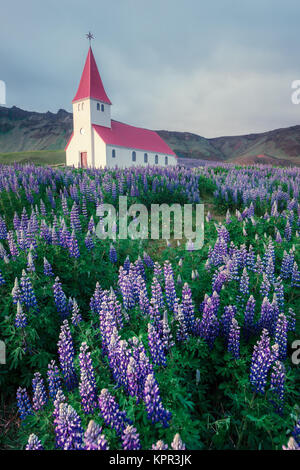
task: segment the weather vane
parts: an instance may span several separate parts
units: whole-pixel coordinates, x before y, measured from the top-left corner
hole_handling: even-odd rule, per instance
[[[87,35],[86,33],[86,37],[89,41],[89,45],[91,46],[91,40],[94,39],[94,35],[89,31]]]

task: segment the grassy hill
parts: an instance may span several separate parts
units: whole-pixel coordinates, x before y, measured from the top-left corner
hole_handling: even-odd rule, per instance
[[[59,150],[53,151],[45,150],[43,151],[34,151],[20,152],[0,153],[0,164],[11,164],[15,162],[18,163],[27,163],[29,162],[40,165],[54,165],[65,164],[65,154],[64,150]]]

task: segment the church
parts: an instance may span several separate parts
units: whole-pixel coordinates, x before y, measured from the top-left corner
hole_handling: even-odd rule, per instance
[[[104,88],[91,47],[90,46],[77,92],[72,102],[73,108],[73,132],[66,146],[66,165],[78,168],[122,167],[155,165],[166,166],[173,166],[177,164],[177,156],[158,134],[152,130],[136,127],[111,119],[111,108],[112,104]]]

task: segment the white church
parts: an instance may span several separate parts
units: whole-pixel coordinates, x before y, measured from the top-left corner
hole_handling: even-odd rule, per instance
[[[177,156],[156,132],[122,123],[111,119],[111,102],[106,93],[101,79],[93,53],[90,46],[77,92],[72,102],[73,106],[73,132],[66,146],[66,162],[67,166],[86,168],[144,166],[151,165],[172,166],[177,164]]]

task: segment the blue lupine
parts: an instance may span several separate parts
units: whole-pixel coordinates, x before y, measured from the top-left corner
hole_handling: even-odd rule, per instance
[[[125,412],[120,410],[119,406],[114,398],[107,389],[102,389],[98,399],[100,413],[103,418],[106,425],[111,427],[115,429],[116,433],[120,436],[128,424],[132,424],[130,420],[127,417]]]
[[[116,263],[117,261],[117,253],[115,247],[111,243],[109,253],[109,258],[111,262],[112,263]]]
[[[49,277],[54,276],[54,275],[51,264],[48,261],[44,256],[44,275]]]
[[[169,423],[168,423],[171,418],[171,413],[163,407],[160,396],[159,389],[158,385],[155,378],[153,374],[149,374],[146,379],[145,383],[144,392],[144,401],[146,406],[148,419],[153,423],[160,422],[162,423],[163,427],[168,427]]]
[[[188,332],[192,331],[194,324],[195,317],[194,310],[194,305],[193,305],[191,289],[187,283],[185,283],[182,290],[182,305],[181,303],[182,312],[184,316],[187,329]]]
[[[277,344],[278,344],[279,348],[279,354],[278,356],[280,360],[282,360],[286,359],[287,353],[287,338],[288,326],[288,322],[285,315],[283,313],[279,315],[276,326],[274,339]]]
[[[291,308],[289,308],[287,317],[288,323],[288,331],[295,331],[296,329],[296,316],[294,310]]]
[[[28,450],[44,450],[40,440],[39,439],[35,434],[31,434],[29,437],[28,442],[25,449]]]
[[[69,314],[70,313],[66,296],[63,291],[62,288],[61,281],[60,283],[59,277],[55,277],[55,282],[52,287],[53,288],[54,298],[55,303],[57,311],[61,316],[61,318],[65,319]]]
[[[291,286],[299,288],[300,286],[300,274],[297,263],[295,262],[293,266],[291,278]]]
[[[5,279],[3,277],[1,270],[0,271],[0,286],[6,283]]]
[[[67,246],[68,244],[69,253],[70,257],[72,257],[76,259],[80,257],[80,254],[78,244],[75,233],[75,231],[73,230],[70,237],[68,237]]]
[[[75,299],[73,299],[72,302],[72,314],[71,321],[74,326],[78,326],[83,320],[77,303]]]
[[[299,419],[294,428],[294,431],[293,429],[292,435],[299,446],[300,446],[300,419]]]
[[[236,319],[234,318],[233,317],[231,324],[228,337],[228,350],[232,355],[234,359],[238,359],[240,354],[240,328]]]
[[[67,389],[70,390],[74,389],[78,383],[74,365],[74,351],[73,342],[67,319],[66,321],[65,319],[61,327],[58,344],[58,348],[59,360],[62,371],[63,376]]]
[[[94,370],[92,363],[91,356],[87,344],[83,342],[80,348],[79,360],[80,366],[80,377],[79,390],[83,409],[86,414],[92,414],[97,406],[97,395],[96,382]]]
[[[285,394],[285,368],[281,361],[275,361],[272,369],[271,378],[270,390],[271,394],[271,401],[273,404],[276,412],[282,413],[284,404]]]
[[[32,415],[33,413],[32,405],[31,405],[28,394],[26,389],[24,388],[19,387],[17,391],[17,396],[16,394],[18,411],[19,412],[21,420],[24,420],[28,415]]]
[[[250,381],[254,390],[260,394],[264,394],[267,382],[267,376],[273,362],[277,359],[278,355],[278,345],[274,345],[271,349],[270,344],[270,338],[266,329],[263,329],[261,337],[257,344],[254,347],[252,358],[251,368],[250,375]]]
[[[136,428],[130,425],[128,425],[124,430],[122,434],[122,446],[124,450],[140,450],[141,448],[140,440],[139,435],[137,432]]]
[[[166,366],[166,358],[165,356],[163,344],[160,338],[159,332],[158,332],[156,328],[153,324],[149,323],[148,326],[148,343],[152,360],[154,364],[161,366]]]
[[[18,301],[17,306],[17,311],[15,319],[15,324],[16,328],[22,328],[26,327],[28,323],[27,321],[27,317],[25,313],[22,308],[20,301]]]
[[[22,276],[20,281],[21,295],[21,299],[22,301],[28,309],[31,308],[36,308],[37,310],[37,302],[35,294],[33,290],[32,284],[28,276],[27,275],[25,270],[22,271]]]
[[[109,450],[108,442],[107,441],[104,434],[102,432],[102,427],[101,427],[96,423],[92,420],[91,420],[88,425],[87,429],[84,435],[84,450]]]
[[[245,308],[244,323],[244,331],[246,339],[248,340],[251,335],[254,331],[254,324],[255,308],[256,302],[252,294],[249,298]]]
[[[33,391],[33,408],[36,412],[37,411],[44,407],[47,402],[47,396],[45,388],[44,381],[39,372],[38,372],[34,374],[34,377],[32,381]]]
[[[48,365],[47,377],[49,392],[50,397],[54,400],[56,398],[57,394],[58,391],[61,390],[62,385],[59,370],[54,360],[52,360]]]
[[[79,450],[83,448],[83,429],[81,424],[81,420],[79,416],[75,410],[69,405],[65,403],[61,403],[59,409],[59,413],[57,418],[55,421],[55,429],[56,443],[58,447],[64,450]]]

